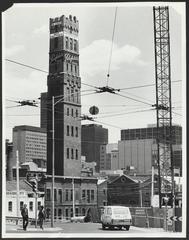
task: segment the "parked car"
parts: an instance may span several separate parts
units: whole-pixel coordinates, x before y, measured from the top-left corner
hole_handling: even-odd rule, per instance
[[[132,223],[132,219],[130,211],[128,207],[118,206],[105,206],[102,213],[101,218],[102,228],[104,229],[107,227],[109,227],[109,229],[114,229],[112,228],[116,227],[121,230],[123,226],[127,231],[128,231]]]

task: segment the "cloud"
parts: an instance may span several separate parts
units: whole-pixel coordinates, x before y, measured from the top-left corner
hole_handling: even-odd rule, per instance
[[[97,74],[102,72],[107,71],[109,63],[110,52],[111,48],[111,42],[107,40],[96,40],[86,47],[80,50],[80,61],[81,71],[84,75],[93,76]],[[123,64],[145,65],[148,64],[146,63],[140,59],[141,51],[137,47],[130,45],[125,45],[121,47],[115,44],[113,44],[112,51],[111,67],[111,71],[114,70],[119,70]]]
[[[24,45],[15,45],[11,47],[5,49],[5,53],[6,57],[9,57],[14,55],[22,51],[24,51],[25,48]]]
[[[43,25],[33,30],[33,33],[37,35],[37,34],[41,34],[48,33],[48,25],[44,24],[46,25]]]

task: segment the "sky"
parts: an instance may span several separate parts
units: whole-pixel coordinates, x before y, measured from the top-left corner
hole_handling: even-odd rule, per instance
[[[5,60],[8,59],[32,66],[48,72],[49,34],[49,19],[63,15],[69,16],[70,14],[76,17],[79,21],[80,74],[82,83],[84,83],[98,87],[102,87],[107,85],[107,77],[115,12],[117,6],[117,11],[110,69],[110,74],[108,86],[118,89],[127,88],[149,84],[155,84],[155,79],[153,13],[152,4],[148,3],[129,4],[127,3],[115,4],[64,4],[15,4],[3,14],[3,90],[4,112],[4,130],[5,138],[12,140],[12,127],[19,125],[25,125],[40,126],[40,109],[28,106],[9,108],[18,104],[7,100],[12,100],[17,101],[26,99],[39,101],[40,93],[47,91],[47,73],[41,72],[12,63]],[[99,114],[95,116],[95,124],[100,124],[109,129],[109,143],[118,142],[120,139],[120,129],[147,127],[148,124],[156,124],[156,111],[150,106],[156,102],[155,95],[155,85],[151,87],[127,89],[119,91],[120,94],[139,100],[135,101],[127,98],[108,93],[101,93],[82,96],[82,114],[89,115],[89,108],[94,105],[99,108]],[[172,97],[173,106],[175,114],[173,114],[173,123],[182,125],[183,117],[181,116],[183,111],[183,87],[185,84],[185,76],[183,72],[185,64],[185,56],[184,45],[185,39],[183,32],[185,28],[184,21],[184,3],[169,3],[171,63]],[[81,90],[94,90],[94,88],[83,85]],[[82,121],[82,124],[91,124],[91,121]],[[142,103],[146,101],[149,105]]]

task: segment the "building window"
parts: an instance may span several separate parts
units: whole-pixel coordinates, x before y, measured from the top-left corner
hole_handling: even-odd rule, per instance
[[[33,211],[33,202],[31,200],[29,203],[29,210],[32,211]]]
[[[69,159],[69,148],[67,148],[67,159]]]
[[[85,216],[85,212],[86,212],[84,207],[83,209],[82,207],[82,216]]]
[[[51,191],[52,190],[48,189],[46,190],[47,200],[48,201],[52,200],[51,199]]]
[[[75,215],[78,216],[79,216],[79,209],[77,207],[75,210]]]
[[[70,211],[70,217],[73,217],[73,208],[71,208]]]
[[[56,220],[57,216],[57,209],[55,207],[54,212],[54,217]]]
[[[103,189],[103,194],[106,195],[106,189]]]
[[[11,212],[12,212],[12,201],[9,201],[8,204],[8,211]]]
[[[24,203],[23,201],[20,201],[20,212],[22,210]]]
[[[77,42],[78,41],[74,40],[74,51],[77,51]]]
[[[69,126],[67,124],[67,136],[69,136]]]
[[[74,39],[70,38],[70,50],[73,50],[73,40]]]
[[[74,134],[74,128],[75,127],[71,126],[71,135],[73,138]]]
[[[41,203],[42,202],[38,201],[38,210],[40,210]]]
[[[54,189],[54,201],[57,201],[57,189]]]
[[[76,101],[78,104],[79,100],[79,97],[78,90],[75,90]]]
[[[67,116],[69,116],[69,108],[67,108]]]
[[[75,75],[77,75],[77,66],[75,64]]]
[[[76,117],[78,117],[78,110],[76,108]]]
[[[82,191],[82,200],[84,200],[85,202],[86,198],[86,190],[84,188]]]
[[[75,150],[71,149],[71,159],[74,159],[74,151]]]
[[[66,190],[65,201],[69,201],[69,192],[67,188]]]
[[[72,86],[71,91],[71,99],[74,103],[74,88]]]
[[[73,190],[71,188],[70,193],[70,201],[73,201]]]
[[[74,136],[78,137],[78,127],[75,127],[76,135]]]
[[[62,189],[59,189],[58,192],[59,198],[59,202],[62,203]]]
[[[54,47],[55,49],[58,48],[58,37],[54,38]]]
[[[62,215],[62,209],[59,208],[58,211],[58,218],[61,219]]]
[[[76,149],[75,154],[76,154],[75,157],[77,161],[78,159],[78,149]]]
[[[94,190],[91,190],[91,201],[94,201]]]
[[[73,70],[73,68],[72,63],[71,65],[71,74]]]
[[[66,208],[65,212],[66,218],[67,220],[69,217],[69,210]]]
[[[75,110],[71,109],[71,114],[72,118],[74,115],[74,111]]]
[[[90,203],[90,190],[87,190],[87,202]]]
[[[68,43],[68,37],[66,37],[65,40],[65,46],[67,50],[69,48]]]

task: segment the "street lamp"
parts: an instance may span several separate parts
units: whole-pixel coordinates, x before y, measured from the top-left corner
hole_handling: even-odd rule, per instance
[[[54,164],[55,158],[55,147],[54,140],[55,136],[54,132],[55,134],[54,125],[54,108],[57,103],[61,102],[64,98],[65,97],[63,97],[56,102],[54,102],[54,96],[52,96],[52,208],[51,212],[52,210],[51,217],[51,227],[54,227],[54,188],[55,172]],[[57,97],[61,97],[62,95],[61,96],[57,96]]]

